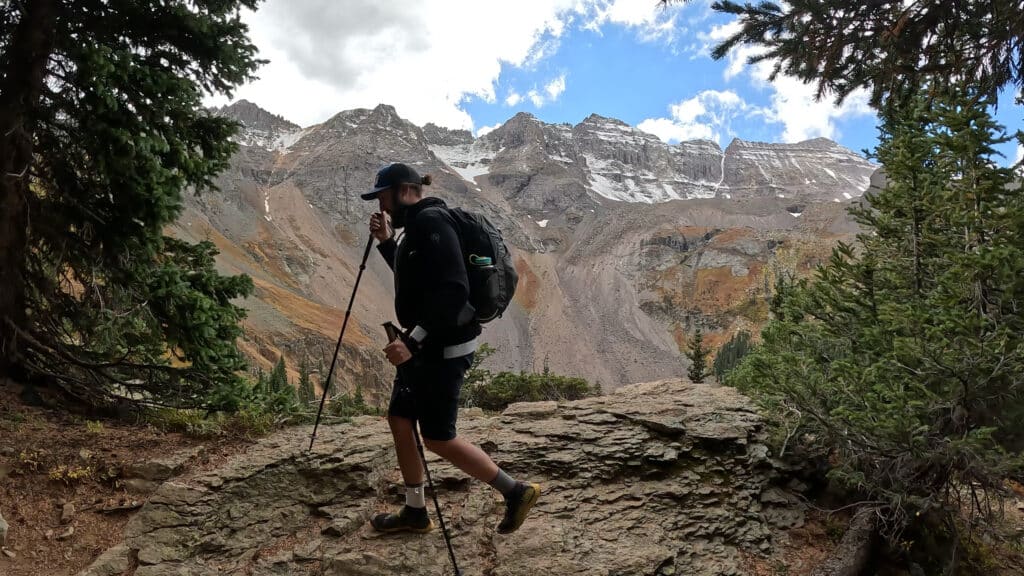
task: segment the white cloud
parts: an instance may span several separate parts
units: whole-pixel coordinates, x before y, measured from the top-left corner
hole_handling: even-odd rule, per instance
[[[722,136],[733,135],[730,125],[733,119],[740,115],[760,113],[756,108],[748,105],[739,95],[732,91],[705,90],[692,97],[669,107],[671,118],[646,119],[637,125],[638,129],[655,135],[667,142],[676,142],[697,139],[707,139],[721,143]]]
[[[244,12],[243,19],[249,24],[251,39],[269,63],[258,71],[259,79],[237,90],[234,98],[245,98],[304,126],[325,120],[338,111],[386,103],[394,105],[401,116],[421,125],[429,121],[446,127],[472,129],[474,123],[462,106],[468,95],[495,101],[495,85],[504,63],[523,68],[551,55],[571,18],[590,12],[600,0],[522,0],[512,9],[505,5],[497,15],[493,3],[472,0],[398,0],[382,3],[375,0],[352,0],[342,3],[331,0],[267,0],[256,13]],[[208,104],[224,104],[226,98],[208,98]]]
[[[489,133],[502,126],[502,123],[498,123],[491,126],[485,126],[481,127],[476,131],[475,136],[480,137],[485,135]]]
[[[748,65],[750,57],[763,53],[764,48],[748,45],[740,45],[733,48],[726,57],[727,65],[722,75],[727,82],[739,78],[746,79],[752,86],[770,91],[770,106],[757,111],[770,123],[783,124],[782,141],[795,142],[820,137],[835,139],[839,137],[836,120],[862,116],[873,116],[874,112],[868,104],[868,92],[859,90],[847,97],[838,107],[828,95],[820,101],[816,100],[816,84],[804,84],[800,79],[781,74],[773,81],[769,81],[775,61],[762,61]],[[709,56],[713,46],[735,34],[741,29],[738,19],[715,26],[708,32],[700,35],[703,45],[700,52]]]
[[[529,100],[535,108],[540,108],[547,104],[557,101],[566,88],[565,73],[547,83],[542,90],[535,88],[529,90],[523,98],[516,94],[514,100],[511,96],[505,100],[509,106],[514,106],[523,99]]]
[[[685,6],[681,5],[674,5],[663,8],[655,0],[599,0],[594,3],[592,12],[588,14],[588,20],[583,27],[596,32],[606,23],[618,24],[637,29],[639,39],[643,41],[672,41],[685,31],[684,27],[677,25],[678,16]]]
[[[788,142],[796,142],[816,137],[825,137],[835,140],[839,136],[835,121],[840,119],[864,116],[871,117],[874,113],[868,103],[869,98],[867,91],[859,91],[849,95],[841,105],[837,106],[828,98],[816,101],[815,97],[816,89],[814,85],[805,84],[795,78],[781,75],[770,85],[774,91],[771,97],[771,107],[766,112],[766,118],[769,122],[780,123],[784,126],[782,140]]]
[[[638,124],[637,129],[652,134],[664,141],[671,143],[699,139],[705,139],[710,140],[716,138],[711,125],[700,123],[685,123],[666,118],[647,119]]]
[[[1019,163],[1024,162],[1024,144],[1018,144],[1017,151],[1017,155],[1015,163]]]
[[[556,101],[560,95],[564,92],[566,87],[565,74],[564,74],[551,81],[545,88],[545,92],[547,93],[549,101]]]
[[[520,103],[523,99],[522,95],[521,95],[514,91],[511,91],[505,100],[505,104],[508,106],[513,107]]]

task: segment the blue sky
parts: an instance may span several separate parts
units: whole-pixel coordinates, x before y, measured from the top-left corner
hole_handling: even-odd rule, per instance
[[[426,122],[483,133],[523,110],[547,122],[578,123],[591,113],[615,117],[670,142],[698,138],[713,139],[724,147],[734,138],[774,142],[793,142],[824,135],[858,152],[875,145],[876,119],[863,94],[855,94],[840,106],[813,100],[814,88],[787,77],[768,83],[769,63],[750,67],[744,63],[754,47],[743,47],[719,62],[711,59],[707,49],[735,29],[735,21],[710,9],[710,0],[698,0],[663,10],[652,0],[400,0],[380,4],[375,0],[267,0],[258,12],[245,16],[262,57],[272,61],[260,71],[261,79],[239,89],[237,94],[304,126],[320,122],[342,110],[385,103],[395,105],[399,114],[422,126]],[[1015,105],[1010,91],[1003,96],[996,117],[1012,131],[1024,126],[1024,108]],[[1014,142],[1001,148],[1011,161],[1017,157],[1019,148]],[[223,103],[227,98],[212,98],[211,103]]]

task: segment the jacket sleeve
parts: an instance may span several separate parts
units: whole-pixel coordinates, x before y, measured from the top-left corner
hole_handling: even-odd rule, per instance
[[[425,261],[423,269],[433,271],[423,279],[424,298],[427,302],[419,325],[412,330],[411,336],[420,343],[431,333],[444,333],[456,327],[464,325],[472,320],[475,311],[469,303],[469,283],[459,237],[453,221],[444,211],[437,209],[427,209],[418,215],[416,221],[417,244]]]
[[[382,242],[380,242],[377,247],[378,250],[390,268],[394,271],[394,265],[397,243],[394,238],[390,238]]]

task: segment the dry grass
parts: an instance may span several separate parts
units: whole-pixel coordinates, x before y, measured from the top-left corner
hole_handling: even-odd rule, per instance
[[[287,289],[259,279],[254,279],[257,297],[276,308],[295,325],[315,332],[331,340],[335,339],[344,319],[344,311],[339,309],[314,302]],[[354,346],[363,347],[371,346],[374,342],[359,328],[358,323],[350,321],[346,333],[346,342]]]

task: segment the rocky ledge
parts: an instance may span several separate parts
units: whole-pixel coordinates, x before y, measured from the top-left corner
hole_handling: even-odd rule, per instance
[[[544,493],[525,525],[514,535],[502,536],[494,532],[503,507],[489,488],[434,457],[429,461],[462,574],[497,576],[554,574],[745,575],[745,557],[770,552],[783,529],[802,524],[804,514],[796,497],[778,486],[785,480],[768,457],[761,420],[750,401],[731,388],[667,380],[624,387],[610,395],[572,402],[515,404],[498,417],[464,412],[459,433],[480,444],[510,473],[542,482]],[[293,429],[269,437],[214,470],[190,473],[164,482],[126,528],[124,542],[102,556],[81,575],[186,576],[216,574],[434,575],[452,572],[441,534],[379,536],[367,528],[369,515],[401,503],[402,493],[386,423],[381,418],[361,418],[349,424],[323,428],[313,452],[306,452],[309,429]]]

